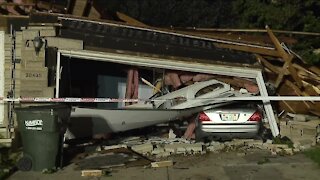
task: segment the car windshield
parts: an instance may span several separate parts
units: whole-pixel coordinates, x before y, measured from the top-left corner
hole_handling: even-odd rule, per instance
[[[216,84],[212,84],[201,89],[195,94],[195,98],[196,97],[206,94],[215,90],[223,88],[223,84],[217,83]]]

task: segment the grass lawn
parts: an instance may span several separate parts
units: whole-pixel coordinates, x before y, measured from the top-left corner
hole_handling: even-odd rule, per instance
[[[317,146],[317,147],[310,149],[304,152],[304,154],[315,162],[320,166],[320,146]]]

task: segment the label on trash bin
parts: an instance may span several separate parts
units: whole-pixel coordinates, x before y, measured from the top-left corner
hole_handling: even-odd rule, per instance
[[[25,120],[25,125],[26,129],[31,130],[42,130],[43,122],[43,120],[39,120],[35,119],[37,120]]]

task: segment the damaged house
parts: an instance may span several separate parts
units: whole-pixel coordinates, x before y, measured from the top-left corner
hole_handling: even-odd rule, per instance
[[[121,15],[125,22],[118,22],[97,19],[99,14],[93,7],[91,11],[84,11],[88,4],[84,4],[82,13],[76,12],[72,15],[49,13],[32,13],[28,16],[11,18],[7,17],[2,17],[5,23],[4,30],[0,32],[1,70],[3,74],[1,81],[1,97],[3,101],[0,107],[2,114],[0,122],[8,143],[13,136],[15,120],[14,108],[36,102],[47,103],[57,102],[64,103],[70,103],[73,107],[70,123],[69,133],[75,136],[80,136],[111,132],[120,132],[185,118],[202,111],[212,108],[219,107],[237,100],[247,104],[247,100],[258,101],[263,105],[265,119],[273,135],[278,137],[279,131],[273,107],[270,102],[269,93],[293,96],[319,96],[319,85],[314,83],[319,81],[319,68],[303,66],[298,56],[283,46],[268,27],[266,29],[272,44],[237,40],[225,36],[219,37],[199,31],[181,30],[156,28],[147,26]],[[294,101],[300,98],[287,99],[283,98],[279,104],[287,111],[296,111]],[[304,111],[319,114],[318,102],[302,101],[306,107]],[[194,130],[193,124],[189,123],[189,132]],[[294,94],[288,93],[287,89],[294,89]],[[89,130],[88,134],[83,133],[84,128]]]

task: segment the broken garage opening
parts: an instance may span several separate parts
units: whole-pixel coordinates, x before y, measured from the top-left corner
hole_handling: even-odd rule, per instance
[[[56,92],[55,96],[58,98],[68,94],[66,90],[70,93],[69,95],[77,95],[77,90],[76,85],[70,92],[70,89],[63,87],[62,82],[66,82],[69,80],[60,81],[61,75],[63,75],[64,70],[61,71],[61,66],[68,58],[72,61],[78,61],[85,64],[85,61],[79,60],[81,59],[104,62],[108,64],[102,65],[96,65],[97,70],[93,70],[89,70],[90,66],[88,64],[87,70],[83,69],[79,75],[88,77],[95,76],[95,82],[90,82],[97,85],[101,81],[108,81],[108,83],[113,83],[107,79],[116,74],[113,80],[118,79],[118,91],[123,87],[119,84],[125,84],[126,75],[125,68],[133,67],[137,67],[142,70],[141,73],[145,73],[146,76],[154,73],[154,69],[174,70],[181,71],[217,75],[230,76],[254,79],[257,83],[261,97],[267,97],[268,95],[264,80],[262,74],[261,69],[248,67],[238,67],[226,65],[215,64],[204,62],[185,61],[177,59],[170,59],[155,57],[150,57],[134,55],[115,53],[100,52],[85,50],[58,50],[57,54],[56,83]],[[270,101],[264,100],[264,107],[273,136],[277,136],[279,132],[273,111]],[[88,96],[99,96],[99,94],[89,93]],[[92,89],[86,87],[85,90],[90,92]],[[100,77],[98,72],[103,72]],[[105,73],[103,67],[106,67]],[[121,68],[118,70],[113,70],[117,68]],[[93,74],[89,75],[93,71],[95,72]],[[81,83],[80,78],[78,83]],[[81,97],[85,96],[82,93]],[[100,94],[103,96],[107,94]],[[71,72],[66,74],[73,73]]]

